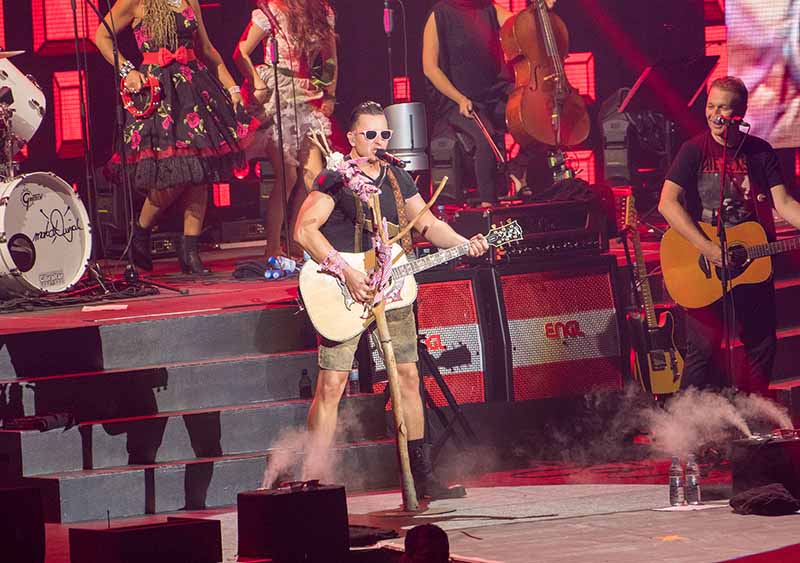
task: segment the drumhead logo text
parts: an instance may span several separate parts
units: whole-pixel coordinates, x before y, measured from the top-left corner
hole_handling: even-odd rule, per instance
[[[71,215],[71,209],[68,205],[63,212],[57,209],[53,209],[48,216],[42,209],[40,211],[46,220],[45,226],[43,230],[35,232],[33,239],[34,242],[45,239],[52,239],[52,243],[58,238],[63,238],[69,243],[73,242],[75,232],[83,230],[74,215],[75,224],[71,225],[66,224],[66,216]]]
[[[53,271],[40,273],[38,277],[40,286],[42,288],[52,287],[64,284],[65,280],[65,275],[62,269],[61,270]]]
[[[43,194],[36,194],[32,193],[29,189],[25,188],[21,193],[21,201],[26,210],[29,210],[32,205],[37,201],[43,199]]]

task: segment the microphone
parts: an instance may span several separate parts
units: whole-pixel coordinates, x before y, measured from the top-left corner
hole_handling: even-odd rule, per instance
[[[375,152],[376,157],[383,161],[400,168],[405,168],[407,163],[399,158],[387,152],[383,149],[377,149]]]
[[[389,0],[384,0],[383,20],[384,30],[387,36],[392,34],[394,26],[394,10],[390,6]]]
[[[727,117],[719,115],[712,118],[712,122],[717,125],[725,126],[729,126],[733,125],[749,127],[751,125],[744,121],[742,117],[738,116]]]

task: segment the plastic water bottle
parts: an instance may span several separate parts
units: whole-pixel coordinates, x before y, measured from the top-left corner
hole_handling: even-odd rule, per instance
[[[298,386],[299,388],[299,394],[300,398],[304,399],[308,399],[312,397],[312,383],[310,378],[308,375],[308,369],[303,369],[300,377]]]
[[[673,456],[669,470],[669,501],[671,506],[680,506],[684,504],[684,482],[683,471],[678,456]]]
[[[350,371],[348,377],[348,381],[346,390],[346,394],[350,396],[358,394],[360,391],[360,386],[358,364],[357,360],[354,360]]]
[[[282,276],[282,272],[279,270],[271,269],[267,269],[264,275],[267,280],[279,279]]]
[[[293,273],[297,268],[297,262],[291,259],[283,256],[272,256],[268,258],[268,263],[272,268],[282,272],[282,275],[288,275]]]
[[[700,474],[699,467],[697,463],[695,455],[692,454],[688,456],[686,468],[686,474],[685,497],[688,504],[693,505],[697,505],[701,504],[700,480]]]

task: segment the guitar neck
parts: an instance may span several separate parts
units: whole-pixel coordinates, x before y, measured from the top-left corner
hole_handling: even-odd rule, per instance
[[[469,241],[448,249],[442,250],[422,258],[410,261],[406,264],[396,266],[392,268],[392,277],[396,279],[400,279],[434,267],[465,255],[469,252],[470,245]]]
[[[748,248],[748,257],[754,259],[773,255],[789,251],[800,249],[800,237],[793,238],[752,246]]]
[[[657,321],[654,303],[650,286],[645,262],[642,250],[640,236],[636,227],[634,224],[630,237],[633,246],[636,259],[636,276],[640,293],[645,310],[646,321],[649,328],[653,328],[657,326]]]

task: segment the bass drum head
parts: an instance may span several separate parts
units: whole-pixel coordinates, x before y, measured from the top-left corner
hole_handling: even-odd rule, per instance
[[[54,174],[38,172],[21,176],[0,184],[0,292],[35,294],[54,293],[66,290],[78,282],[84,273],[91,254],[91,231],[87,213],[78,196],[66,182]]]

